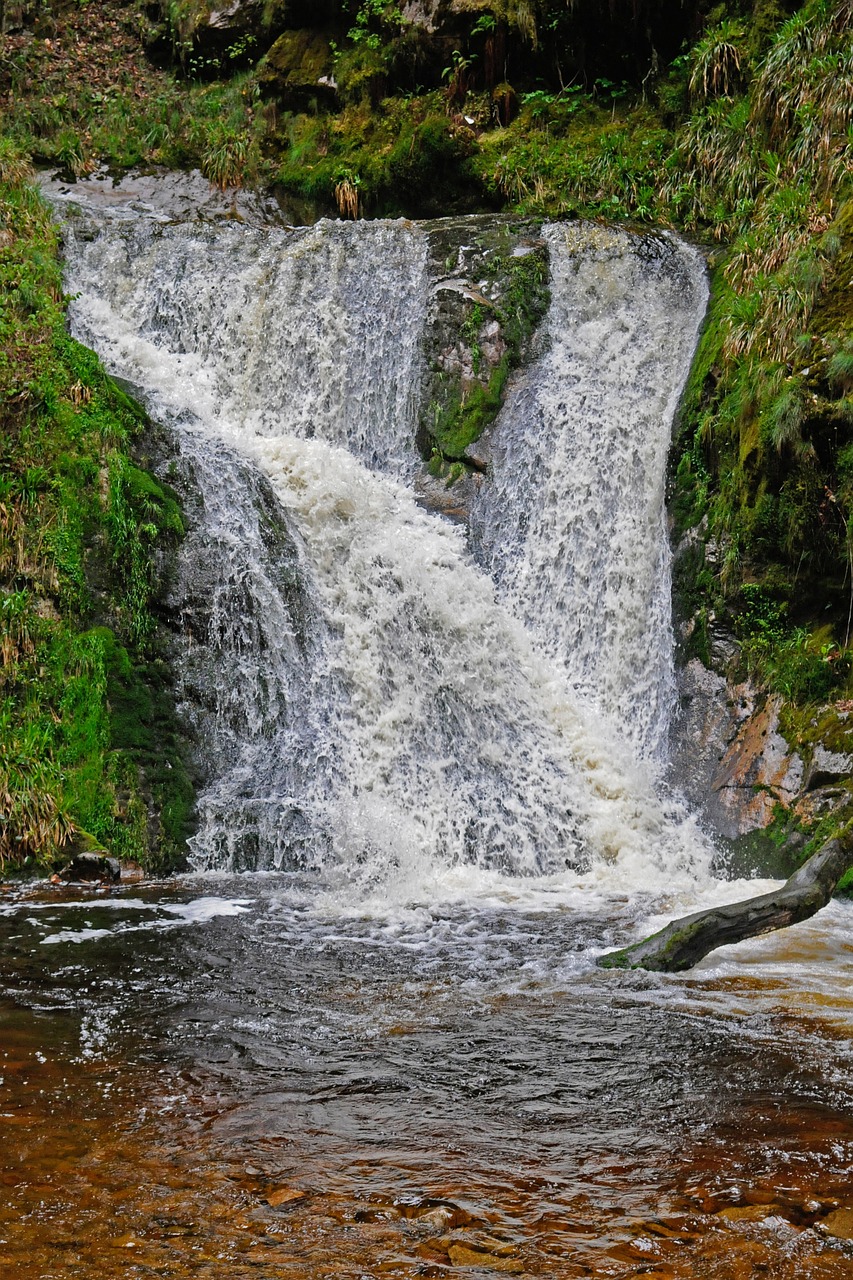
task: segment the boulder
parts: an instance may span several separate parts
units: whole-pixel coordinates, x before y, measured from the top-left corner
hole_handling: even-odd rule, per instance
[[[193,41],[199,50],[206,52],[220,52],[234,42],[251,36],[256,39],[264,24],[264,0],[193,0],[177,9],[166,0],[161,0],[161,12],[171,25],[175,36],[182,42]]]
[[[117,883],[121,876],[121,867],[119,861],[102,851],[90,851],[76,854],[62,869],[59,874],[61,879],[68,882],[82,882]]]
[[[416,476],[414,486],[416,499],[422,508],[440,513],[455,523],[466,524],[469,518],[471,507],[482,481],[481,475],[466,468],[462,473],[454,477],[452,474],[433,476],[424,465]]]
[[[332,57],[328,41],[315,30],[303,29],[285,32],[276,40],[259,66],[258,77],[262,89],[268,94],[277,98],[285,109],[303,110],[314,100],[331,104],[335,99],[337,87],[332,74]]]
[[[807,772],[805,784],[806,790],[810,791],[848,779],[853,773],[853,754],[831,750],[821,743],[817,743],[814,748]]]

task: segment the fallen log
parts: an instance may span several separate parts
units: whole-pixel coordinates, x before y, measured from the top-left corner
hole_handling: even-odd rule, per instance
[[[715,948],[783,928],[809,918],[828,903],[840,879],[853,865],[853,829],[852,825],[828,841],[778,889],[743,901],[698,912],[671,922],[659,932],[635,944],[600,956],[597,962],[603,968],[640,968],[664,972],[677,972],[690,968]]]

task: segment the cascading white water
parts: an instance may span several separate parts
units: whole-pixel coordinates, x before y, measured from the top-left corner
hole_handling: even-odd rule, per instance
[[[398,475],[410,474],[416,462],[412,445],[419,387],[419,347],[427,287],[425,238],[403,223],[335,224],[281,231],[247,228],[232,224],[159,224],[141,219],[106,221],[92,241],[70,236],[67,253],[75,289],[81,289],[73,320],[115,368],[124,369],[172,409],[190,409],[214,433],[245,438],[288,432],[306,439],[316,434],[354,453],[367,465]]]
[[[491,482],[483,487],[472,524],[503,599],[537,638],[544,651],[563,664],[573,688],[587,704],[613,720],[644,756],[662,753],[674,698],[668,542],[665,525],[665,472],[673,419],[708,300],[704,265],[698,252],[671,237],[633,235],[587,223],[545,228],[550,254],[553,301],[545,324],[550,347],[535,372],[509,396],[495,433]]]
[[[199,799],[199,842],[208,861],[237,868],[308,860],[323,834],[318,803],[326,772],[320,762],[327,757],[336,696],[325,669],[323,626],[299,545],[285,530],[276,498],[257,468],[230,448],[186,422],[178,435],[180,470],[203,500],[203,519],[192,520],[179,562],[182,642],[176,682],[192,735],[203,745],[205,773],[211,780]]]
[[[371,883],[391,868],[410,886],[461,862],[527,876],[595,865],[619,883],[670,883],[679,870],[708,864],[708,851],[689,824],[667,814],[625,737],[653,746],[666,719],[669,630],[662,496],[666,443],[704,299],[702,267],[679,243],[594,233],[549,229],[554,297],[549,323],[551,350],[510,402],[497,429],[495,495],[477,512],[478,541],[494,566],[498,586],[472,561],[462,532],[418,507],[411,492],[423,322],[427,310],[426,233],[411,223],[323,224],[296,231],[154,225],[141,221],[70,227],[67,250],[75,327],[115,371],[143,388],[155,415],[170,422],[192,457],[206,510],[205,537],[239,555],[241,584],[219,616],[219,648],[257,663],[257,675],[240,683],[249,710],[235,728],[231,693],[212,713],[218,779],[203,793],[195,855],[200,865],[336,864]],[[233,466],[224,487],[201,461],[224,443],[258,465],[288,516],[309,618],[300,650],[293,609],[268,605],[269,568],[251,506],[227,490],[244,484]],[[279,733],[266,723],[276,697],[285,708]],[[600,708],[623,721],[615,731]]]

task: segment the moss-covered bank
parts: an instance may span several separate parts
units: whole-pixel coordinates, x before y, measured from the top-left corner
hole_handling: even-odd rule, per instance
[[[7,153],[0,189],[0,710],[0,868],[50,865],[79,849],[102,847],[157,871],[180,865],[192,812],[193,789],[184,764],[167,667],[159,655],[156,600],[183,527],[179,505],[168,489],[133,463],[134,442],[146,427],[143,412],[106,376],[93,354],[66,334],[56,227],[20,163],[14,171]]]

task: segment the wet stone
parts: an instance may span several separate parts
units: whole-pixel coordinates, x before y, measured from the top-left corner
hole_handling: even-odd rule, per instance
[[[447,1254],[454,1266],[478,1267],[502,1272],[518,1274],[524,1270],[523,1264],[516,1259],[480,1251],[479,1249],[458,1243],[448,1246]]]
[[[101,852],[93,851],[76,854],[61,870],[60,878],[67,882],[89,882],[112,883],[118,882],[121,877],[121,865],[119,861]]]
[[[305,1191],[291,1187],[281,1187],[269,1192],[263,1197],[268,1205],[273,1208],[280,1208],[297,1203],[305,1199],[307,1194]]]
[[[781,1206],[777,1204],[751,1204],[753,1205],[734,1206],[720,1210],[716,1216],[733,1222],[758,1222],[773,1216],[784,1216]]]
[[[847,1241],[853,1240],[853,1208],[844,1207],[836,1210],[830,1214],[819,1225],[820,1230],[836,1239]]]

